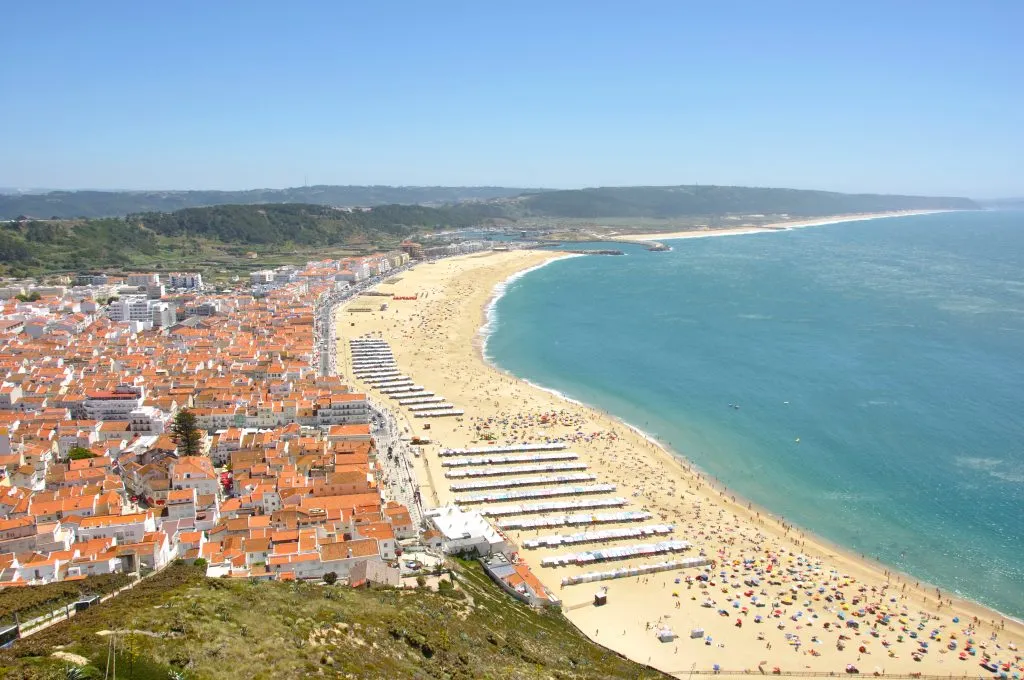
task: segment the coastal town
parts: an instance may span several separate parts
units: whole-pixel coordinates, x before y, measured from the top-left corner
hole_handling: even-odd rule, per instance
[[[396,500],[413,498],[397,484],[398,471],[386,463],[398,441],[379,429],[384,417],[334,371],[333,308],[410,265],[410,254],[435,257],[475,250],[474,244],[428,252],[411,242],[403,251],[252,272],[249,283],[229,292],[214,292],[196,272],[81,275],[41,285],[26,281],[0,289],[3,377],[0,393],[0,588],[29,586],[111,573],[149,575],[176,559],[205,563],[209,576],[287,580],[325,577],[398,584],[398,556],[422,546],[421,509]],[[197,434],[186,443],[175,428],[185,415]]]
[[[520,381],[484,361],[479,330],[486,310],[510,277],[566,255],[470,241],[429,248],[409,241],[393,252],[256,271],[230,291],[212,289],[199,273],[88,274],[47,283],[13,282],[0,290],[3,379],[0,385],[0,588],[22,588],[107,574],[128,574],[140,581],[178,560],[204,566],[208,577],[403,587],[453,555],[475,557],[508,597],[538,608],[558,607],[587,637],[638,662],[669,672],[855,673],[975,676],[979,662],[997,673],[1020,671],[1019,631],[988,612],[904,577],[854,560],[741,501],[631,427],[603,413]]]

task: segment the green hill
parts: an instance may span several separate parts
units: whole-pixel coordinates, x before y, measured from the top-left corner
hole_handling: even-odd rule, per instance
[[[435,208],[417,205],[384,205],[367,209],[345,210],[321,205],[299,204],[231,205],[187,209],[169,213],[146,213],[129,215],[126,220],[165,236],[192,235],[218,239],[225,242],[244,243],[281,243],[288,242],[311,245],[335,244],[380,235],[401,238],[421,228],[467,227],[488,219],[502,216],[503,212],[498,206],[474,203]]]
[[[391,589],[353,590],[343,586],[206,579],[196,567],[171,566],[121,596],[23,640],[0,652],[0,680],[20,680],[69,677],[66,668],[77,664],[82,677],[103,678],[111,630],[116,632],[118,677],[138,680],[263,678],[278,680],[321,677],[401,679],[566,679],[663,678],[667,676],[624,659],[584,638],[560,613],[535,611],[510,599],[489,580],[475,562],[456,567],[458,589],[404,591]],[[78,664],[52,656],[56,652],[80,656]]]
[[[228,205],[187,209],[170,213],[140,213],[121,218],[52,221],[28,220],[5,222],[0,228],[0,273],[19,276],[48,272],[117,267],[149,266],[164,262],[177,268],[191,266],[221,266],[233,258],[223,250],[235,250],[234,256],[241,257],[247,250],[282,251],[304,254],[322,247],[394,248],[401,239],[422,229],[470,227],[505,214],[500,206],[483,203],[467,203],[437,208],[415,205],[387,205],[366,209],[344,210],[321,205],[296,204]]]
[[[1,270],[8,274],[21,275],[47,271],[114,266],[130,263],[140,258],[157,254],[161,245],[153,233],[119,219],[105,219],[80,222],[46,222],[38,221],[8,222],[0,225],[0,263],[6,266]]]
[[[143,212],[169,212],[192,207],[233,204],[305,203],[338,206],[372,206],[390,204],[446,204],[464,201],[479,201],[520,195],[525,192],[539,190],[496,187],[404,187],[382,186],[337,186],[320,185],[280,189],[261,189],[241,191],[53,191],[44,193],[0,195],[0,219],[13,219],[24,216],[40,219],[65,219],[111,217]]]
[[[789,189],[718,186],[677,186],[673,187],[609,187],[547,192],[525,196],[519,199],[518,205],[530,215],[567,218],[633,217],[638,218],[674,218],[692,216],[755,214],[810,216],[922,209],[979,209],[975,202],[965,198],[954,198],[840,193]]]

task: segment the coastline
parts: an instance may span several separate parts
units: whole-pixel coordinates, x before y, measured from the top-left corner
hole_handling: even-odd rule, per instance
[[[593,404],[589,403],[558,390],[517,375],[501,367],[491,358],[486,355],[486,338],[478,350],[478,358],[494,370],[568,402],[599,412],[633,431],[652,445],[673,462],[703,478],[707,484],[723,495],[727,494],[738,507],[789,526],[822,550],[830,552],[852,563],[861,561],[877,573],[888,573],[919,582],[921,591],[929,591],[937,588],[936,584],[924,582],[912,575],[898,570],[880,560],[857,553],[836,542],[821,536],[804,527],[787,522],[784,517],[767,508],[731,491],[727,485],[698,466],[683,453],[675,450],[641,428]],[[528,274],[561,259],[582,255],[570,255],[554,258],[516,273],[495,286],[486,310],[492,310],[506,293],[508,285]],[[955,603],[980,610],[1020,626],[1024,633],[1024,619],[1002,612],[991,606],[960,596],[952,598]],[[861,220],[856,219],[844,219],[831,222],[802,223],[792,228],[819,226]],[[481,333],[493,334],[496,330],[489,315],[486,322],[480,329]],[[713,233],[703,234],[699,237],[738,235],[749,233],[763,233],[764,229],[750,232],[736,233]],[[905,216],[901,214],[877,214],[869,219]],[[931,214],[950,211],[926,211],[907,214]]]
[[[485,363],[496,370],[505,372],[487,358],[487,341],[497,327],[496,306],[507,290],[508,286],[530,273],[561,260],[586,256],[581,254],[556,253],[542,263],[523,269],[512,274],[507,278],[494,286],[491,296],[483,310],[484,320],[477,333],[477,339],[475,340],[480,358]]]
[[[896,217],[935,214],[955,211],[947,210],[910,210],[875,213],[850,214],[800,220],[792,220],[762,225],[744,225],[719,229],[699,229],[684,231],[620,235],[613,236],[610,240],[635,241],[651,241],[672,240],[767,233],[812,227]]]
[[[381,334],[392,343],[402,371],[467,411],[467,421],[475,412],[509,413],[501,409],[560,403],[605,428],[626,430],[618,436],[628,454],[661,480],[664,474],[685,488],[679,496],[689,504],[717,510],[720,518],[731,512],[737,525],[790,549],[788,555],[809,555],[863,583],[879,586],[904,582],[910,578],[786,524],[717,484],[716,480],[695,469],[682,452],[674,453],[635,426],[551,389],[525,381],[493,365],[486,357],[486,335],[494,329],[493,309],[509,284],[529,271],[564,257],[558,253],[519,252],[435,263],[424,281],[407,280],[397,283],[395,292],[412,292],[401,285],[427,286],[422,313],[400,314],[403,321],[418,321],[423,331],[459,326],[440,341],[433,341],[416,329],[401,333],[399,324],[382,317],[372,324],[366,316],[351,315],[344,320]],[[541,580],[566,602],[566,615],[594,640],[639,661],[676,674],[685,663],[643,628],[610,632],[619,623],[654,619],[655,601],[664,604],[668,580],[651,576],[648,581],[662,581],[661,588],[627,579],[606,582],[617,603],[598,609],[577,603],[590,595],[590,588],[557,587],[558,576],[581,571],[575,568],[547,569],[539,561],[552,550],[520,552]],[[749,650],[737,655],[735,647],[747,643],[750,631],[722,630],[716,613],[687,600],[685,613],[731,647],[729,654],[699,644],[684,645],[687,669],[692,661],[701,669],[711,669],[711,659],[733,659],[725,667],[737,670],[756,667],[755,657],[765,657],[788,672],[809,668],[839,672],[837,653],[823,650],[819,657],[797,658],[783,644],[776,653],[751,644]],[[864,662],[894,672],[894,666],[910,671],[946,674],[974,673],[950,655],[949,666],[910,662],[905,652],[898,659],[877,657]],[[426,476],[439,503],[454,497],[441,473],[433,446],[416,462],[417,474]],[[641,502],[665,510],[679,529],[679,538],[691,540],[682,503],[661,497],[660,492],[641,488]],[[987,621],[1006,617],[977,603],[956,599],[931,615],[948,618],[952,612]],[[439,420],[427,434],[446,447],[476,441],[466,427]],[[573,443],[594,471],[612,475],[621,463],[610,461],[598,446],[589,451]],[[914,607],[935,606],[934,590],[914,587],[911,579],[907,591]],[[1009,618],[1000,633],[1020,642],[1024,629]],[[421,355],[444,348],[444,365],[432,370],[433,361]],[[422,434],[422,424],[403,414],[411,433]],[[538,532],[508,531],[517,543]],[[672,624],[685,638],[685,622]],[[992,627],[985,625],[978,636],[986,636]],[[617,495],[625,496],[632,488],[621,488]],[[514,430],[513,436],[523,437],[523,430]],[[473,292],[471,300],[458,295]],[[338,329],[348,335],[347,323]],[[718,543],[710,539],[708,549]]]

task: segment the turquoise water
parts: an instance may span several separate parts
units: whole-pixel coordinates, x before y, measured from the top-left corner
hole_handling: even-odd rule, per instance
[[[739,494],[836,543],[1019,618],[1024,617],[1024,212],[976,212],[883,219],[775,233],[672,241],[673,252],[653,253],[631,246],[626,257],[578,257],[555,262],[513,282],[498,303],[487,353],[499,366],[539,384],[600,407],[654,435]]]

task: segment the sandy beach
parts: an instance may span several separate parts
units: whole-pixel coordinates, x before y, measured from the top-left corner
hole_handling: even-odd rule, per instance
[[[418,265],[377,290],[410,299],[389,299],[386,311],[379,310],[381,297],[358,297],[337,312],[339,372],[352,376],[347,339],[369,335],[389,341],[400,372],[465,412],[462,417],[420,418],[372,386],[353,379],[355,386],[396,413],[411,435],[432,440],[413,461],[424,505],[443,504],[482,492],[452,491],[451,484],[471,481],[449,477],[442,449],[561,441],[576,456],[575,485],[611,484],[613,489],[577,496],[524,500],[519,502],[605,500],[617,504],[593,513],[631,511],[650,513],[643,521],[505,532],[515,543],[555,535],[671,524],[671,535],[519,550],[519,556],[563,603],[564,614],[592,639],[633,659],[681,677],[720,666],[723,671],[842,672],[852,663],[862,673],[992,676],[978,665],[985,659],[1010,664],[1009,675],[1018,671],[1024,626],[983,607],[965,601],[837,549],[714,486],[680,457],[668,452],[613,417],[518,380],[485,363],[480,333],[488,303],[511,275],[561,257],[552,252],[512,251],[475,254]],[[593,550],[655,543],[669,539],[693,544],[686,552],[576,566],[542,567],[543,558]],[[715,561],[714,567],[681,569],[596,583],[561,586],[564,577],[703,555]],[[593,594],[602,586],[608,589],[608,604],[595,608]],[[667,626],[679,637],[664,643],[656,635]],[[472,504],[478,509],[509,505],[511,501]],[[546,488],[540,482],[515,488],[515,492]],[[653,234],[628,237],[666,239],[677,235]],[[866,218],[848,215],[815,224]],[[531,520],[559,513],[517,515]],[[509,480],[502,475],[471,480]]]
[[[657,241],[732,235],[742,235],[836,224],[844,222],[859,221],[904,216],[934,214],[949,211],[941,210],[910,210],[876,213],[852,214],[801,220],[793,220],[761,225],[739,225],[735,227],[696,229],[683,231],[621,235],[610,237],[616,240],[633,241]]]

